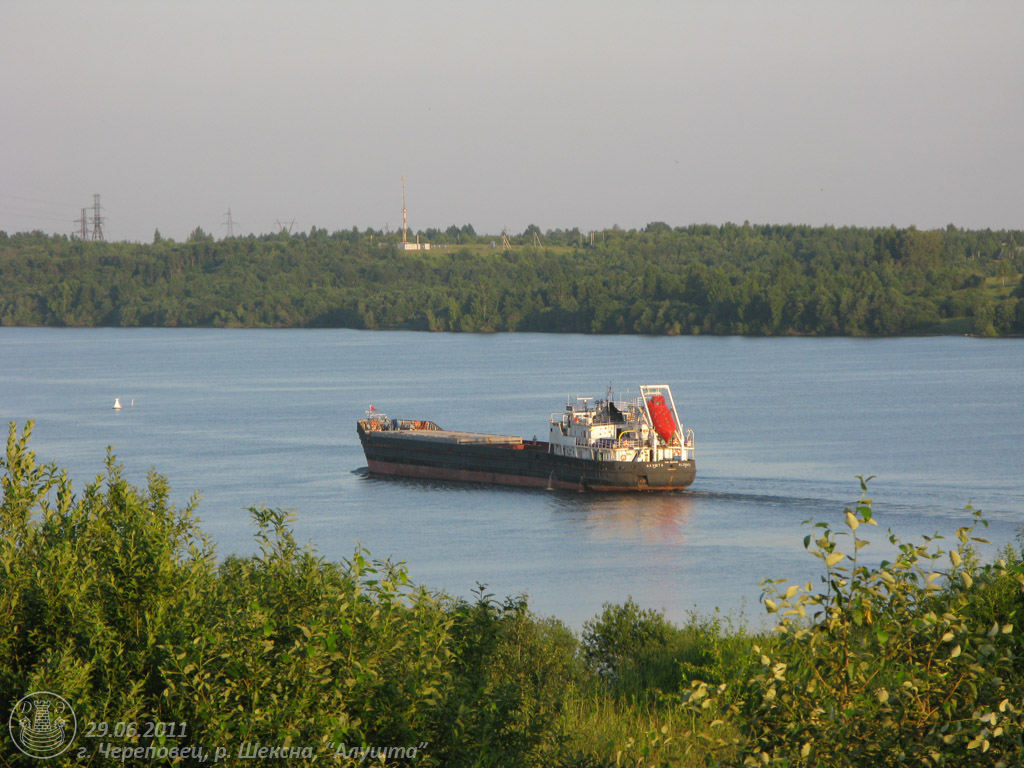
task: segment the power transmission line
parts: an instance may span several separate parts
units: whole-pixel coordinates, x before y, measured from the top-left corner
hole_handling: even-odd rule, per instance
[[[102,223],[104,219],[101,215],[102,208],[100,202],[100,194],[94,194],[92,240],[97,241],[103,241],[104,239],[102,228]]]
[[[79,228],[78,234],[81,240],[89,240],[89,232],[88,225],[89,221],[87,215],[87,208],[81,208],[81,218],[75,221]]]

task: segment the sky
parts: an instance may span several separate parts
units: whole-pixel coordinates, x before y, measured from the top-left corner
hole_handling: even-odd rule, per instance
[[[1024,7],[1022,0],[692,1],[626,0],[377,0],[195,0],[0,0],[0,231],[74,233],[83,207],[91,222],[94,194],[100,194],[105,239],[150,242],[158,228],[163,237],[184,240],[197,227],[218,238],[226,236],[229,209],[235,235],[291,230],[401,229],[403,175],[411,231],[471,224],[479,234],[518,234],[532,224],[543,230],[733,223],[1018,229],[1024,227]]]

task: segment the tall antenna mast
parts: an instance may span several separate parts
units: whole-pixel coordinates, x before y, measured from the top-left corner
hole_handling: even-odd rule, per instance
[[[404,175],[401,177],[402,185],[403,211],[402,210],[403,218],[403,233],[402,238],[403,245],[407,244],[407,215],[406,206],[405,183]]]

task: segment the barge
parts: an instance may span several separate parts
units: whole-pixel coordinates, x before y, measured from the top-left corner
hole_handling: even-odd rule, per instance
[[[605,399],[577,398],[550,417],[548,441],[526,440],[517,436],[446,430],[429,420],[392,419],[371,406],[364,418],[357,421],[357,431],[371,472],[384,475],[554,489],[621,492],[675,490],[688,487],[695,479],[695,451],[693,431],[683,427],[668,385],[641,385],[639,397],[616,403],[610,391]]]

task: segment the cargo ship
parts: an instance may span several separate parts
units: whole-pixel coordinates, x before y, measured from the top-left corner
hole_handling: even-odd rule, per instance
[[[616,403],[610,390],[605,399],[577,398],[568,402],[564,410],[550,415],[548,441],[526,440],[517,436],[446,430],[429,420],[392,419],[372,406],[357,423],[357,430],[371,474],[555,489],[616,492],[676,490],[688,487],[695,479],[695,451],[693,431],[682,427],[669,385],[641,385],[640,396]]]

